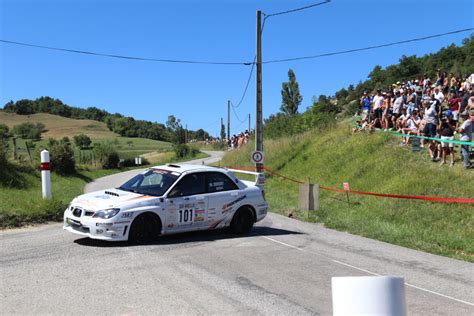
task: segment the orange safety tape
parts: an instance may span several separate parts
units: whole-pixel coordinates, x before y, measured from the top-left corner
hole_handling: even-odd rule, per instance
[[[319,186],[320,189],[324,190],[337,192],[342,193],[348,193],[362,195],[367,195],[384,197],[406,199],[410,199],[430,201],[434,202],[455,203],[461,203],[474,204],[474,199],[458,198],[442,197],[420,196],[403,195],[387,194],[380,193],[359,191],[347,190],[338,189]],[[264,170],[283,178],[292,181],[296,183],[303,184],[304,182],[288,177],[273,171],[265,167]],[[232,167],[232,169],[243,170],[250,170],[252,171],[256,169],[250,168],[238,168]]]

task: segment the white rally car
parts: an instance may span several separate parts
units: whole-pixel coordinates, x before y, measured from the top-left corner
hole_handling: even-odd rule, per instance
[[[255,222],[262,220],[266,215],[268,206],[266,202],[263,188],[264,175],[260,173],[197,165],[175,164],[169,164],[151,168],[137,175],[119,187],[86,194],[76,197],[64,213],[64,229],[70,232],[96,239],[115,241],[129,240],[135,242],[143,242],[151,240],[160,235],[199,230],[207,230],[228,227],[235,233],[248,233]],[[255,182],[240,180],[234,176],[232,172],[248,173],[256,176]]]

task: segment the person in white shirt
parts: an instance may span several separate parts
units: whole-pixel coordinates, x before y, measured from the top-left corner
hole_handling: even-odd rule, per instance
[[[382,105],[384,101],[384,99],[381,92],[381,89],[377,89],[377,93],[373,98],[373,109],[376,117],[380,120],[382,119]]]
[[[414,110],[409,118],[406,120],[405,127],[401,129],[401,133],[409,135],[417,135],[421,120],[419,116],[418,115],[418,111]],[[409,138],[410,137],[403,137],[404,141],[401,143],[404,145],[408,144]]]
[[[444,95],[441,91],[442,90],[438,87],[437,86],[434,90],[434,94],[435,98],[439,101],[440,105],[443,101],[445,96]]]
[[[425,108],[424,119],[426,120],[426,124],[423,130],[423,136],[432,138],[435,137],[437,132],[437,121],[436,102],[430,102],[428,101],[424,103]],[[436,159],[435,155],[434,157],[436,144],[432,139],[429,146],[429,152],[431,160],[435,161]]]

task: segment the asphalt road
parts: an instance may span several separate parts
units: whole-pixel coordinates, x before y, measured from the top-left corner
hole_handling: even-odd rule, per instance
[[[266,219],[258,224],[249,236],[239,237],[220,231],[192,233],[163,237],[152,245],[132,246],[125,243],[106,243],[79,237],[61,230],[61,224],[53,224],[0,232],[0,314],[126,314],[130,315],[153,314],[180,315],[223,314],[306,315],[328,315],[332,313],[331,278],[337,276],[393,275],[405,277],[407,307],[409,315],[474,315],[474,264],[428,254],[324,228],[320,225],[301,222],[270,213]],[[121,175],[109,178],[103,185],[115,186]]]

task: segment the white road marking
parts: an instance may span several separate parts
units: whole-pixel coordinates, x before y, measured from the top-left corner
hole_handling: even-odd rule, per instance
[[[316,254],[332,262],[348,267],[376,276],[380,276],[380,274],[358,267],[336,260],[319,253],[318,253],[301,248],[300,247],[285,243],[267,236],[260,235],[261,237],[290,248],[309,253]],[[405,285],[412,288],[429,293],[439,296],[465,304],[470,306],[474,306],[474,303],[469,302],[450,296],[424,288],[410,284],[405,282]]]

